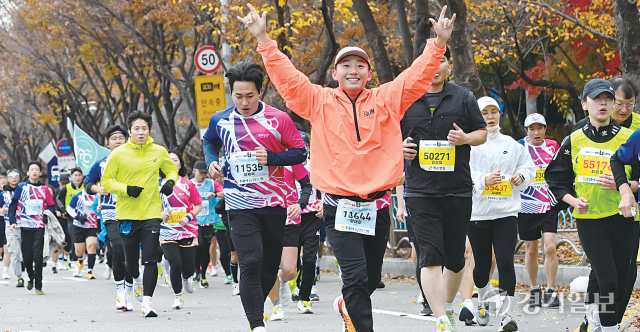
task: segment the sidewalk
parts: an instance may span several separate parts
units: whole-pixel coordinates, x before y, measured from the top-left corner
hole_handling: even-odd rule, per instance
[[[415,276],[415,269],[411,260],[398,258],[388,258],[384,260],[382,271],[383,275],[388,274],[398,276]],[[590,272],[590,267],[586,266],[574,266],[560,265],[558,269],[556,284],[558,286],[569,286],[574,279],[580,276],[588,276]],[[525,268],[523,264],[515,264],[516,282],[529,285],[529,279]],[[324,255],[320,267],[323,270],[327,270],[338,271],[334,262],[336,257],[329,255]],[[546,284],[546,277],[543,265],[540,265],[538,271],[538,282],[541,284]],[[640,279],[636,279],[634,288],[640,288]],[[492,279],[499,280],[497,268]],[[640,273],[638,274],[640,278]]]

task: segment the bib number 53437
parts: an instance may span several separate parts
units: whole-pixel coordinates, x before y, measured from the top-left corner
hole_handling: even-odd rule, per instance
[[[356,202],[346,199],[341,199],[338,203],[335,222],[335,229],[339,231],[348,232],[352,232],[367,235],[375,235],[375,230],[377,215],[377,209],[376,202]]]

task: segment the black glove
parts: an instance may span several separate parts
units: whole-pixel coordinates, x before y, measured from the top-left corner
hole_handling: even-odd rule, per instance
[[[173,180],[167,180],[160,190],[160,192],[166,196],[170,196],[173,192],[173,188],[175,184],[175,181]]]
[[[87,217],[84,215],[80,216],[79,214],[78,216],[76,216],[75,220],[79,221],[82,225],[83,224],[87,221]]]
[[[144,188],[136,186],[127,186],[127,192],[128,196],[136,198],[138,198],[140,194]]]

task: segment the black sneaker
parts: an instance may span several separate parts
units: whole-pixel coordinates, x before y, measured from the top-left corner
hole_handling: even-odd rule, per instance
[[[33,284],[32,280],[29,280],[27,283],[27,288],[29,291],[33,289]]]
[[[379,283],[377,286],[378,289],[381,289],[386,287],[383,281],[381,279]]]
[[[299,300],[299,294],[295,293],[297,292],[292,292],[291,298],[292,302],[297,303]]]
[[[24,287],[24,281],[21,277],[19,280],[18,278],[18,282],[16,286],[16,287],[20,288]]]
[[[420,311],[420,315],[425,316],[433,316],[433,312],[425,298],[422,304],[423,306],[422,310]]]
[[[553,289],[548,288],[545,292],[544,297],[544,306],[550,307],[551,308],[555,308],[560,306],[560,302],[558,297],[558,293]]]
[[[198,283],[199,281],[200,283],[201,277],[200,273],[197,273],[194,279],[194,282]]]
[[[585,315],[584,320],[581,324],[579,330],[579,332],[588,332],[588,322],[587,315]]]
[[[540,288],[530,289],[529,306],[541,306],[542,298],[542,293]]]
[[[53,266],[52,268],[52,272],[53,274],[57,274],[58,272],[56,266]]]

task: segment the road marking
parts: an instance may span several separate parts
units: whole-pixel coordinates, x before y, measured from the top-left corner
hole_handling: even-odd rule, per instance
[[[76,281],[81,282],[87,282],[88,280],[80,278],[74,277],[63,277],[59,279],[64,279]]]
[[[388,310],[373,309],[372,312],[375,313],[390,315],[415,319],[429,321],[436,321],[436,317],[425,316],[415,315],[401,312],[387,311]]]

